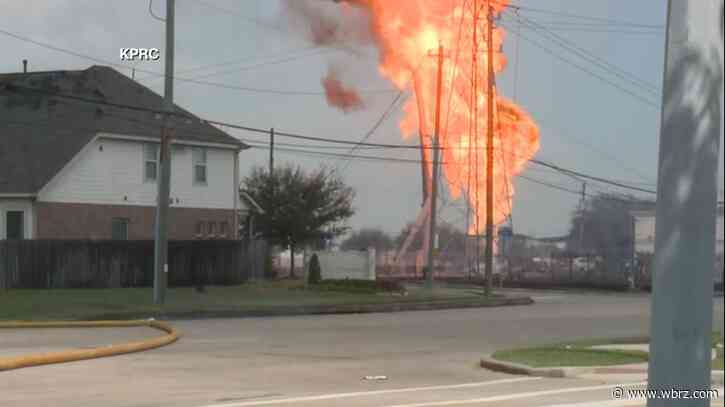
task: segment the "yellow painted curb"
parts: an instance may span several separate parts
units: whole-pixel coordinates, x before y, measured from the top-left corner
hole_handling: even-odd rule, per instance
[[[109,327],[125,327],[146,326],[165,331],[165,335],[145,340],[88,349],[71,350],[23,355],[23,356],[0,358],[0,371],[43,365],[76,361],[117,355],[148,350],[164,346],[175,342],[179,337],[179,333],[169,324],[151,319],[150,320],[112,321],[91,321],[67,322],[63,321],[53,322],[0,322],[0,329],[45,328],[86,328]]]

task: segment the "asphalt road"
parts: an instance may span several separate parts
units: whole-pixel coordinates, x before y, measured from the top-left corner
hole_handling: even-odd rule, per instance
[[[178,343],[153,351],[96,360],[30,368],[0,373],[0,406],[167,406],[202,407],[291,406],[394,406],[398,407],[457,406],[547,406],[610,400],[614,382],[598,379],[533,379],[489,372],[476,366],[480,356],[500,348],[581,338],[631,336],[648,333],[649,297],[644,294],[621,294],[540,292],[532,294],[537,303],[533,306],[376,314],[183,321],[172,322],[184,335]],[[0,356],[15,355],[32,349],[49,350],[107,344],[157,333],[143,328],[119,328],[117,337],[108,329],[0,331]],[[721,297],[715,299],[715,329],[723,329],[723,302]],[[365,376],[386,376],[388,380],[363,380]],[[612,380],[636,382],[635,377]]]

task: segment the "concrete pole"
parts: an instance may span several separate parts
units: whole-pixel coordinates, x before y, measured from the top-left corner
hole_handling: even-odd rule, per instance
[[[721,125],[720,106],[722,102],[723,74],[722,0],[669,0],[659,160],[658,186],[651,323],[651,346],[649,364],[649,385],[652,390],[672,389],[691,390],[705,390],[710,388],[711,333],[713,314],[713,284],[718,166]],[[676,406],[710,406],[709,400],[649,399],[647,407]]]
[[[164,107],[166,114],[163,120],[159,158],[160,164],[160,178],[158,182],[158,191],[155,236],[154,300],[154,304],[163,304],[165,300],[165,294],[168,277],[168,216],[170,196],[171,161],[170,142],[172,134],[170,115],[174,112],[173,98],[174,52],[174,20],[175,0],[167,0],[166,20],[166,49]]]
[[[440,125],[442,90],[442,76],[444,53],[443,45],[439,45],[438,54],[437,94],[437,102],[435,118],[435,132],[433,140],[433,163],[431,185],[431,195],[429,223],[429,232],[428,237],[429,241],[428,248],[426,283],[426,288],[432,288],[433,285],[435,252],[437,248],[436,239],[437,200],[438,190],[440,143]]]

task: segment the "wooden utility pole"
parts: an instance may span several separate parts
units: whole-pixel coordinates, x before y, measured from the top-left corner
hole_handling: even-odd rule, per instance
[[[444,53],[443,45],[439,45],[438,52],[437,94],[436,99],[435,130],[433,141],[433,162],[431,186],[431,199],[429,221],[430,221],[427,269],[426,282],[426,287],[431,288],[433,284],[434,264],[436,246],[436,237],[437,203],[439,168],[440,122],[442,91],[442,76]]]
[[[493,194],[493,170],[494,152],[493,148],[494,116],[494,72],[493,59],[494,55],[493,46],[493,33],[494,15],[491,0],[488,0],[487,37],[487,106],[488,110],[487,115],[486,170],[486,237],[485,260],[485,295],[491,295],[493,264],[493,236],[494,232],[493,217],[493,207],[494,203]]]
[[[175,0],[167,0],[166,19],[166,45],[164,106],[165,112],[161,132],[161,144],[159,153],[160,171],[158,182],[155,240],[154,295],[154,304],[163,304],[165,300],[165,295],[168,273],[168,216],[170,196],[171,156],[170,148],[171,128],[171,117],[174,113],[173,94],[174,54],[174,42]]]
[[[270,179],[272,178],[274,171],[274,150],[275,136],[275,132],[274,128],[270,128],[270,143],[269,164],[269,171]]]
[[[586,191],[587,183],[583,181],[582,186],[582,191],[580,205],[579,235],[579,255],[581,256],[584,246],[584,224],[586,220]],[[588,269],[588,263],[587,266]]]
[[[475,240],[475,269],[477,279],[480,275],[480,258],[481,252],[479,212],[479,169],[478,165],[479,161],[478,136],[478,54],[479,50],[478,35],[479,10],[478,5],[478,0],[474,0],[473,21],[474,21],[473,34],[473,55],[472,65],[473,95],[472,100],[473,112],[472,116],[473,124],[473,137],[474,143],[472,147],[475,155],[474,159],[475,187],[475,192],[474,196],[475,202],[475,229],[476,233]]]

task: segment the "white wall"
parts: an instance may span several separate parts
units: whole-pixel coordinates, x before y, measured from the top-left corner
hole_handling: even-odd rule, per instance
[[[655,218],[653,214],[652,216],[635,216],[635,251],[639,253],[654,253],[655,233]]]
[[[644,215],[642,216],[637,216],[635,226],[635,237],[636,251],[643,253],[654,253],[655,219],[655,215]],[[723,253],[723,216],[718,214],[716,226],[716,253]]]
[[[34,230],[34,215],[32,203],[31,199],[6,199],[0,198],[0,240],[6,239],[6,213],[9,211],[24,211],[24,234],[26,239],[32,239]]]
[[[99,137],[85,147],[74,160],[70,163],[47,185],[38,193],[38,201],[51,202],[150,206],[156,205],[157,183],[144,181],[144,142]],[[174,207],[226,209],[234,209],[237,190],[235,183],[235,161],[236,149],[207,148],[207,185],[195,185],[193,179],[192,146],[174,145],[172,151],[171,195]]]
[[[316,252],[320,263],[322,279],[347,279],[376,280],[375,270],[376,266],[375,250],[368,251],[340,251],[334,252],[326,251]]]

